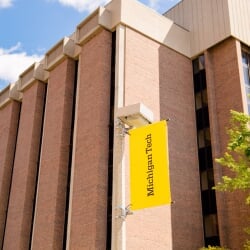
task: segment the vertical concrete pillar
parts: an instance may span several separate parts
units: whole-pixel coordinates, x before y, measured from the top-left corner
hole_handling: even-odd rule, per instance
[[[34,223],[31,249],[63,249],[63,243],[65,216],[67,181],[68,172],[70,143],[72,116],[73,99],[75,72],[75,61],[69,58],[65,58],[50,71],[50,76],[48,82],[43,134],[41,154],[38,182]]]
[[[73,161],[72,165],[70,217],[69,217],[67,249],[106,249],[107,207],[108,164],[109,138],[109,122],[110,104],[109,106],[110,94],[111,60],[111,33],[103,30],[84,45],[80,54],[79,69],[79,78],[77,96],[76,114],[74,144]]]
[[[13,166],[15,151],[16,140],[18,128],[20,108],[20,103],[16,101],[12,101],[3,107],[0,107],[0,249],[2,249],[3,240],[5,228],[7,211],[8,207],[9,195],[11,183]]]
[[[23,92],[22,108],[20,118],[19,128],[13,174],[8,213],[4,241],[4,249],[17,249],[22,250],[29,249],[31,229],[32,229],[33,207],[36,184],[36,180],[39,161],[39,155],[41,135],[41,130],[43,119],[43,114],[46,86],[43,82],[36,81],[28,88]]]
[[[124,86],[125,88],[125,45],[126,29],[124,25],[119,25],[116,29],[116,42],[115,63],[116,67],[115,72],[115,80],[114,103],[114,132],[113,155],[113,173],[112,212],[112,238],[111,236],[112,243],[111,245],[114,250],[126,250],[126,225],[125,220],[118,217],[121,215],[121,210],[118,208],[125,209],[126,205],[125,200],[125,186],[126,181],[125,160],[125,137],[120,135],[124,132],[122,132],[122,126],[118,126],[118,118],[116,115],[118,109],[124,106],[125,98]]]

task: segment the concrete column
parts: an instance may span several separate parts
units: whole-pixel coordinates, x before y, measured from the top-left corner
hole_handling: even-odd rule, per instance
[[[116,29],[116,63],[115,86],[115,106],[114,133],[113,174],[113,184],[112,207],[112,250],[126,250],[126,227],[125,220],[119,217],[122,213],[122,209],[125,209],[125,175],[124,152],[124,144],[125,146],[124,137],[120,134],[122,134],[122,127],[118,123],[118,118],[116,117],[116,113],[117,109],[124,106],[124,99],[125,71],[124,73],[125,67],[125,26],[119,25]]]

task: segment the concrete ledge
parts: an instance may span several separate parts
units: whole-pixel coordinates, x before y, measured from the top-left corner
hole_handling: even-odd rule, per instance
[[[129,126],[138,128],[139,127],[144,126],[153,122],[154,118],[153,113],[151,110],[141,103],[136,103],[138,104],[135,104],[119,108],[118,109],[116,113],[116,117],[118,117],[123,123],[128,125]]]
[[[68,37],[65,37],[60,41],[46,53],[45,58],[45,69],[49,71],[56,67],[57,65],[67,57],[69,57],[75,59],[77,58],[80,51],[80,48],[76,44],[74,40]]]
[[[4,106],[10,101],[9,94],[10,85],[7,86],[7,87],[3,89],[0,93],[0,108],[2,108]]]
[[[44,62],[39,62],[41,63],[35,63],[29,67],[26,71],[23,72],[20,76],[18,87],[18,90],[22,92],[27,88],[33,84],[36,80],[46,83],[49,76],[49,72],[44,69]]]
[[[76,43],[79,44],[83,44],[85,40],[88,40],[90,36],[91,37],[100,29],[99,20],[99,8],[95,11],[82,22],[77,26],[76,31]]]
[[[155,11],[154,10],[135,0],[114,0],[103,7],[100,7],[96,10],[82,22],[77,26],[75,42],[78,44],[82,45],[97,33],[102,28],[106,29],[110,31],[114,31],[118,25],[122,24],[123,25],[131,28],[152,39],[188,57],[191,55],[190,32],[177,25],[171,20]]]
[[[100,8],[96,9],[93,13],[77,26],[75,34],[75,40],[77,44],[82,45],[85,43],[98,33],[102,28],[113,31],[114,29],[115,31],[115,25],[112,30],[112,13],[104,7],[98,7]]]
[[[184,29],[177,25],[171,20],[164,16],[158,13],[152,9],[137,1],[133,0],[113,0],[103,8],[106,10],[100,9],[99,16],[99,24],[109,30],[113,31],[117,25],[121,24],[137,31],[153,40],[154,40],[190,58],[191,54],[190,32]]]
[[[19,82],[17,82],[9,85],[4,89],[0,92],[0,109],[2,108],[10,102],[10,101],[15,100],[21,102],[22,98],[22,93],[18,91],[18,86]]]

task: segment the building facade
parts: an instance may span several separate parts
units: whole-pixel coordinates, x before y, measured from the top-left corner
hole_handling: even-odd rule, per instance
[[[135,0],[113,0],[104,7],[100,7],[77,26],[73,35],[64,38],[46,53],[42,61],[34,64],[21,74],[18,81],[0,91],[0,248],[5,250],[24,249],[130,249],[176,249],[198,249],[205,245],[222,245],[234,250],[241,250],[245,237],[243,229],[248,224],[249,209],[244,204],[244,194],[239,192],[229,193],[215,192],[212,188],[227,172],[213,161],[222,155],[227,143],[226,127],[228,123],[231,109],[250,113],[250,102],[246,95],[250,93],[249,63],[250,57],[250,22],[248,17],[250,13],[250,0],[184,0],[163,15],[159,14]],[[123,129],[117,116],[117,109],[137,103],[143,103],[153,111],[155,121],[169,118],[168,131],[170,177],[173,205],[139,210],[123,219],[122,213],[130,202],[128,136],[123,134]]]

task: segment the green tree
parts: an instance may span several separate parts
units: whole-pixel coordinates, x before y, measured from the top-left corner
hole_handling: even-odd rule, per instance
[[[208,248],[203,247],[205,248],[200,248],[200,250],[230,250],[228,248],[213,246],[208,246]]]
[[[222,157],[215,160],[220,164],[230,169],[233,174],[230,176],[223,176],[221,181],[216,185],[215,189],[221,191],[227,191],[242,190],[246,192],[246,204],[250,205],[250,116],[241,112],[231,111],[231,115],[230,128],[228,131],[229,137],[229,141],[227,146],[227,150]],[[245,250],[250,250],[250,240],[246,240],[244,247]],[[250,235],[250,228],[246,228],[244,231]]]

